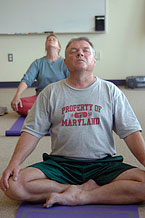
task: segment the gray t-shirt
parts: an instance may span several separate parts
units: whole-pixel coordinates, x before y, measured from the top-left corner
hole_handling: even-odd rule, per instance
[[[102,158],[108,155],[114,155],[116,151],[112,134],[112,130],[117,133],[121,139],[136,131],[140,131],[141,129],[140,125],[127,99],[121,90],[112,83],[96,78],[96,80],[92,85],[85,89],[76,89],[69,86],[64,80],[48,85],[39,95],[32,109],[27,117],[22,130],[31,134],[39,138],[43,137],[49,130],[51,134],[52,155],[57,155],[74,158],[81,159],[81,158],[86,159]]]

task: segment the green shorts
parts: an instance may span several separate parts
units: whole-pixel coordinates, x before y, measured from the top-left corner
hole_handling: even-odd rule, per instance
[[[88,180],[92,179],[99,185],[104,185],[110,182],[123,172],[130,169],[134,168],[136,167],[123,163],[123,158],[122,156],[118,156],[112,157],[113,156],[108,156],[102,159],[96,160],[78,160],[66,158],[59,156],[49,155],[45,153],[43,155],[43,161],[32,165],[30,166],[40,169],[49,179],[65,184],[81,184],[88,181]]]

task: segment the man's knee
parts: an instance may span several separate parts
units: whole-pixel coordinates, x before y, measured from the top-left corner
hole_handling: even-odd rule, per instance
[[[140,182],[145,183],[145,171],[138,168],[131,168],[133,169],[128,169],[130,170],[125,171],[122,173],[117,177],[112,181],[123,180],[129,180],[136,181]]]
[[[16,181],[14,181],[12,177],[9,179],[9,187],[5,193],[7,197],[8,197],[14,200],[25,200],[25,195],[23,184],[21,184],[20,180]]]
[[[145,182],[140,182],[140,185],[138,186],[138,190],[137,190],[139,195],[138,195],[140,199],[140,202],[145,202]]]

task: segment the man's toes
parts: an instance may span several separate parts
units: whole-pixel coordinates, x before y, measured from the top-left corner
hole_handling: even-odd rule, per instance
[[[47,199],[45,204],[43,206],[47,208],[52,207],[54,204],[59,203],[59,195],[61,194],[53,193],[52,193],[48,199]]]

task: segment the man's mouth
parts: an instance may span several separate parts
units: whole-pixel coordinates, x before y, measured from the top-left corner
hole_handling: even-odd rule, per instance
[[[82,62],[86,63],[86,61],[82,59],[78,59],[77,62]]]

